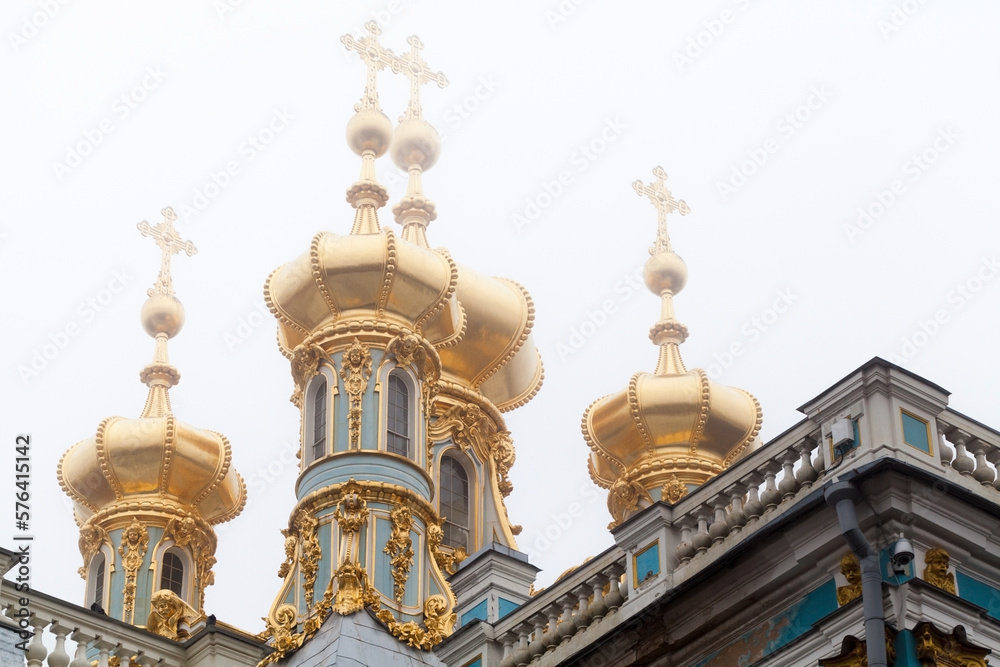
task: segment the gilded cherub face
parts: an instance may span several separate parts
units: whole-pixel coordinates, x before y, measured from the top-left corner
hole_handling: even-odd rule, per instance
[[[929,573],[936,577],[943,577],[947,575],[949,563],[949,557],[938,550],[932,550],[927,553],[925,560]]]
[[[860,574],[860,568],[858,562],[855,560],[846,560],[842,565],[842,572],[849,584],[854,584],[859,583],[861,579]]]

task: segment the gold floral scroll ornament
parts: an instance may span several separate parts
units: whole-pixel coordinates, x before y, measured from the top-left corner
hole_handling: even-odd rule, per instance
[[[345,351],[339,373],[345,385],[349,398],[349,424],[350,448],[355,450],[360,449],[360,439],[362,408],[362,398],[372,373],[372,358],[368,347],[355,338],[349,348]]]
[[[279,566],[278,577],[284,579],[291,570],[294,563],[298,543],[295,534],[288,529],[282,529],[281,532],[285,539],[284,543],[285,561]]]
[[[311,515],[302,513],[296,518],[293,526],[297,533],[302,552],[300,558],[300,571],[303,577],[303,590],[307,608],[311,608],[313,604],[315,582],[322,550],[317,537],[317,519]]]
[[[441,524],[431,524],[427,530],[427,538],[428,546],[437,565],[440,570],[448,574],[454,574],[457,570],[458,565],[469,556],[463,547],[456,548],[452,553],[447,553],[440,548],[443,540],[443,529]],[[445,519],[441,519],[442,524]]]
[[[406,582],[413,562],[414,556],[410,534],[414,522],[410,508],[404,505],[396,508],[390,514],[392,525],[391,535],[384,548],[383,552],[390,556],[390,561],[394,583],[394,598],[397,604],[402,605],[405,592]]]
[[[136,578],[138,569],[142,564],[148,547],[149,537],[146,527],[137,518],[133,517],[132,521],[124,530],[118,552],[121,558],[125,573],[124,600],[123,604],[125,617],[129,617],[133,611],[136,593]]]

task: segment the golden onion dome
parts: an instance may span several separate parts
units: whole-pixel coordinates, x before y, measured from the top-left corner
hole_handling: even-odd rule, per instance
[[[538,390],[543,378],[541,359],[530,337],[535,312],[528,292],[510,280],[487,277],[467,267],[456,265],[445,250],[428,248],[426,228],[437,216],[435,204],[423,193],[422,176],[440,157],[441,141],[436,129],[422,118],[417,87],[411,87],[410,105],[391,134],[391,145],[386,148],[391,126],[378,106],[373,76],[378,67],[371,62],[365,92],[347,128],[348,145],[362,158],[360,179],[347,190],[347,199],[357,211],[350,235],[318,233],[307,252],[272,273],[265,286],[265,300],[279,323],[279,345],[287,356],[311,337],[322,336],[324,331],[389,330],[392,325],[418,332],[439,351],[445,392],[448,382],[479,392],[501,410],[510,410],[528,401]],[[388,193],[375,179],[374,160],[386,152],[408,175],[407,192],[393,208],[394,219],[403,227],[399,237],[379,225],[377,210],[387,203]],[[443,73],[426,73],[441,86],[448,84]]]
[[[245,505],[245,485],[231,464],[232,454],[228,440],[220,434],[190,426],[167,414],[136,419],[112,417],[102,421],[94,436],[78,443],[66,452],[59,464],[57,474],[61,488],[74,500],[76,517],[81,524],[94,514],[113,507],[130,508],[193,510],[209,524],[223,523],[237,516]]]
[[[461,317],[454,296],[457,279],[457,268],[447,252],[420,247],[399,238],[389,229],[374,233],[343,235],[320,233],[315,236],[309,250],[298,258],[274,271],[266,281],[265,300],[279,323],[279,342],[287,355],[311,334],[340,322],[392,323],[417,331],[434,332],[429,342],[438,343],[454,336],[460,331]]]
[[[674,210],[686,215],[690,208],[681,200],[675,200],[664,185],[666,174],[659,166],[653,171],[657,182],[647,185],[637,180],[633,185],[639,195],[649,197],[659,213],[658,237],[643,271],[647,288],[661,298],[661,318],[650,330],[650,338],[660,349],[655,373],[636,372],[625,389],[596,401],[583,413],[582,432],[591,452],[588,468],[594,482],[609,490],[608,505],[613,518],[612,528],[655,501],[677,502],[690,489],[708,481],[757,444],[762,415],[758,401],[747,392],[711,381],[703,369],[686,370],[678,348],[688,336],[686,327],[674,318],[673,298],[684,286],[687,279],[686,263],[671,249],[666,230],[666,215]]]
[[[457,296],[465,318],[464,334],[452,344],[439,349],[443,377],[480,392],[502,411],[512,410],[529,401],[538,391],[543,381],[543,367],[540,355],[530,335],[534,319],[534,306],[529,294],[522,286],[510,280],[489,277],[464,266],[459,266]]]
[[[196,251],[193,244],[179,239],[173,227],[174,213],[169,207],[162,210],[166,220],[153,227],[144,221],[137,225],[144,235],[154,237],[162,252],[160,275],[141,311],[143,329],[156,340],[153,361],[142,369],[139,376],[148,389],[147,401],[138,419],[111,417],[101,422],[94,436],[75,444],[62,457],[56,473],[61,487],[74,500],[76,518],[81,524],[95,514],[104,512],[150,510],[192,512],[212,525],[227,521],[238,515],[246,502],[245,483],[231,466],[232,452],[227,439],[221,434],[192,427],[176,419],[171,411],[168,390],[179,382],[180,374],[168,361],[167,341],[179,332],[184,322],[184,308],[173,292],[170,274],[170,256],[181,250],[192,256]]]

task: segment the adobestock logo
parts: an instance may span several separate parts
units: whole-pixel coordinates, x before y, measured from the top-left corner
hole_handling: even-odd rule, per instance
[[[45,342],[28,352],[28,359],[17,366],[17,372],[22,381],[26,385],[52,364],[68,346],[72,340],[82,333],[86,326],[94,322],[99,314],[105,312],[118,294],[122,293],[135,278],[124,269],[112,271],[112,277],[104,288],[80,301],[75,310],[75,315],[54,331],[49,333]]]
[[[161,70],[159,64],[145,67],[143,76],[138,82],[121,93],[110,106],[110,114],[97,122],[95,126],[82,130],[83,139],[66,145],[65,154],[62,162],[56,161],[52,163],[53,172],[60,182],[68,175],[81,166],[86,158],[113,133],[120,123],[127,119],[167,77],[167,73]]]

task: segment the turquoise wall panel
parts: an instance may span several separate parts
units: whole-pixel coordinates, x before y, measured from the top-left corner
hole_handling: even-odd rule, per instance
[[[498,620],[503,618],[521,605],[512,601],[507,600],[503,598],[498,598]]]
[[[923,667],[923,663],[918,658],[916,648],[916,639],[911,630],[903,630],[897,633],[894,646],[896,653],[895,661],[893,662],[892,667]]]
[[[959,596],[964,599],[985,609],[988,615],[1000,621],[1000,590],[965,574],[960,571],[956,571],[956,585]]]
[[[410,531],[411,548],[414,552],[414,556],[409,575],[404,592],[404,606],[409,607],[418,606],[420,594],[418,581],[420,582],[422,561],[421,562],[420,535],[414,531]]]
[[[794,640],[812,629],[813,624],[838,609],[835,580],[830,580],[798,600],[790,607],[766,620],[725,648],[696,663],[691,667],[720,667],[749,666],[768,656],[773,654]]]
[[[317,577],[314,588],[314,599],[319,600],[325,592],[328,583],[332,575],[331,565],[337,554],[332,549],[332,525],[328,523],[326,524],[320,524],[317,529],[317,538],[321,547],[321,557],[317,572]]]
[[[391,565],[389,557],[384,550],[386,544],[391,536],[391,523],[388,519],[376,518],[375,551],[375,562],[374,585],[380,592],[390,599],[394,599],[393,590],[393,579],[391,573]]]
[[[930,443],[928,435],[928,426],[927,422],[916,418],[904,412],[901,412],[904,443],[930,454]]]
[[[476,620],[487,621],[487,600],[484,599],[470,610],[462,615],[459,626],[460,627]]]
[[[634,557],[634,564],[636,580],[641,583],[658,575],[660,571],[659,544],[658,542],[646,548]]]

